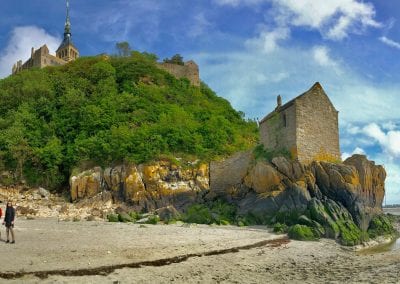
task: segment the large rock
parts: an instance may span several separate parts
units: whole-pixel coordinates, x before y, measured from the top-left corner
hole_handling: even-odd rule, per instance
[[[103,175],[102,171],[100,167],[95,167],[94,169],[82,172],[81,174],[71,176],[70,181],[70,186],[71,200],[75,200],[83,198],[89,198],[94,196],[102,190],[103,180]]]
[[[382,203],[385,191],[384,187],[384,183],[386,176],[386,172],[382,166],[376,166],[374,162],[368,161],[366,157],[362,155],[354,155],[341,164],[337,164],[322,162],[313,162],[311,166],[316,178],[316,183],[323,194],[325,196],[344,205],[349,210],[358,226],[363,230],[367,230],[370,220],[377,214],[382,213]]]
[[[240,186],[243,182],[244,177],[246,176],[251,165],[252,160],[254,159],[252,154],[250,151],[238,153],[224,160],[211,162],[210,165],[210,187],[211,191],[215,196],[220,195],[224,195],[228,192],[233,188]]]
[[[285,189],[281,182],[282,178],[280,174],[271,165],[264,162],[257,162],[255,166],[249,171],[248,175],[245,176],[244,180],[244,184],[248,187],[254,189],[255,192],[265,197],[270,196],[274,196]]]
[[[207,164],[201,164],[184,167],[179,167],[167,161],[159,161],[151,164],[133,165],[119,165],[114,167],[106,168],[104,171],[100,168],[96,168],[71,177],[70,181],[71,185],[71,197],[73,201],[93,196],[100,191],[109,191],[113,194],[114,199],[124,201],[134,206],[136,210],[154,211],[158,208],[173,205],[179,209],[183,209],[189,205],[200,201],[203,192],[209,191],[209,170]]]

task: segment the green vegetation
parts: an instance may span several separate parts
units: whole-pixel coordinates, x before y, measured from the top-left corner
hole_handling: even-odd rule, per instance
[[[288,226],[286,224],[282,224],[278,222],[279,223],[276,223],[273,227],[273,231],[276,233],[287,233],[288,231]]]
[[[357,245],[363,242],[368,240],[368,234],[362,232],[352,220],[350,220],[342,221],[340,220],[335,223],[339,226],[338,227],[340,232],[339,240],[342,245],[347,246],[352,246]]]
[[[129,215],[131,214],[125,213],[122,213],[118,214],[118,221],[121,222],[125,223],[132,222],[136,221],[137,220],[133,218]]]
[[[241,112],[235,111],[225,99],[219,97],[203,82],[200,87],[192,86],[187,79],[178,79],[156,66],[155,55],[133,51],[127,56],[126,51],[131,47],[121,44],[120,49],[121,56],[115,57],[102,56],[81,58],[64,66],[28,70],[0,81],[0,171],[9,170],[15,172],[16,182],[24,180],[31,186],[40,185],[50,189],[56,189],[66,184],[73,168],[83,169],[95,165],[106,166],[122,162],[143,163],[165,156],[209,160],[253,147],[256,143],[258,130],[255,122],[244,120]]]
[[[131,48],[129,43],[125,41],[124,42],[120,42],[116,43],[116,45],[117,55],[120,56],[126,57],[130,55],[131,53]]]
[[[169,63],[180,65],[184,65],[183,57],[179,54],[177,54],[173,56],[169,59],[170,58],[165,58],[162,62]]]
[[[189,223],[206,224],[214,224],[223,225],[236,224],[242,220],[237,220],[236,210],[235,206],[219,200],[207,204],[196,204],[189,207],[186,212],[182,217],[182,221]],[[243,226],[245,224],[242,222]]]
[[[316,236],[311,228],[305,225],[296,224],[296,225],[290,227],[288,231],[288,234],[289,238],[297,240],[307,241],[314,240],[318,239],[318,237]]]
[[[157,224],[160,220],[159,216],[150,214],[146,217],[139,213],[132,211],[133,212],[125,213],[127,212],[122,212],[118,214],[109,214],[106,219],[110,222],[116,222],[131,223],[135,223],[139,220],[143,218],[145,220],[144,223],[147,224]],[[145,217],[146,218],[148,219],[146,221]]]
[[[117,214],[110,214],[106,216],[108,217],[107,218],[109,222],[119,222],[119,215]]]
[[[147,218],[149,219],[144,223],[149,224],[155,225],[156,224],[160,221],[159,216],[155,215],[151,215]]]
[[[264,160],[270,162],[271,162],[274,157],[277,157],[282,156],[288,159],[288,160],[292,160],[293,159],[292,155],[289,150],[285,149],[273,150],[269,149],[265,149],[263,145],[259,144],[254,148],[253,153],[257,162],[259,160]]]
[[[371,238],[375,238],[378,236],[388,236],[396,234],[396,230],[393,226],[392,222],[390,219],[390,215],[389,217],[384,215],[378,215],[373,218],[369,224],[368,233]]]

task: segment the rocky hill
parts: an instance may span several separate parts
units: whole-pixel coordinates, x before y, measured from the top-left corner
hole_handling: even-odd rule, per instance
[[[31,186],[42,186],[48,189],[58,189],[67,186],[69,176],[74,168],[85,169],[95,165],[105,166],[126,163],[133,163],[137,164],[163,158],[201,159],[207,161],[253,147],[257,141],[258,130],[255,122],[245,120],[242,113],[233,109],[228,101],[218,96],[202,82],[199,86],[193,86],[186,78],[178,79],[161,69],[155,60],[156,56],[146,53],[133,52],[130,57],[114,57],[102,56],[81,58],[64,66],[27,70],[0,81],[0,174],[0,184],[25,183]]]

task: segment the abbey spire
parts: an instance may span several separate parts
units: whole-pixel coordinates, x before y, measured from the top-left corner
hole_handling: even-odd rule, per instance
[[[64,38],[67,37],[71,37],[71,27],[69,15],[69,0],[66,0],[66,19],[64,33]]]
[[[79,51],[75,46],[72,41],[71,27],[70,14],[70,6],[69,0],[66,0],[66,14],[64,30],[64,37],[62,42],[58,48],[56,52],[56,56],[52,55],[49,50],[46,44],[43,44],[39,49],[31,48],[31,54],[30,58],[23,63],[23,61],[19,60],[13,65],[12,70],[12,74],[16,74],[21,71],[25,69],[36,68],[42,68],[48,66],[56,66],[63,65],[78,58],[79,56]]]
[[[69,0],[66,0],[66,18],[64,30],[64,38],[61,44],[57,50],[56,52],[56,56],[68,62],[76,59],[79,57],[79,53],[77,49],[74,45],[72,41],[71,26],[69,11],[70,11]]]

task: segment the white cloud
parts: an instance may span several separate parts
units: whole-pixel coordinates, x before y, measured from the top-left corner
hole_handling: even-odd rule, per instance
[[[397,128],[397,124],[395,122],[391,121],[387,121],[387,122],[382,123],[382,128],[386,130],[395,130]]]
[[[385,36],[383,36],[379,38],[380,41],[389,46],[397,49],[400,49],[400,43],[390,39]]]
[[[11,33],[11,37],[6,47],[1,51],[0,64],[0,78],[7,76],[11,73],[12,67],[18,60],[26,61],[30,57],[31,53],[31,48],[33,47],[36,49],[40,47],[46,43],[51,53],[54,53],[58,47],[62,39],[48,34],[45,30],[35,26],[23,26],[14,28]]]
[[[351,154],[350,154],[346,152],[342,153],[341,157],[343,161],[355,154],[366,155],[366,152],[364,151],[365,150],[359,147],[356,147]]]
[[[322,66],[331,67],[337,67],[338,64],[331,58],[329,52],[331,51],[325,46],[315,46],[312,51],[314,60],[320,65]]]
[[[368,136],[376,140],[379,144],[384,152],[388,154],[390,158],[394,159],[396,158],[400,158],[400,131],[392,130],[385,133],[376,123],[371,123],[363,128],[363,132]]]
[[[382,25],[374,19],[375,15],[375,10],[372,4],[363,2],[356,0],[332,0],[328,1],[318,0],[272,0],[278,12],[277,17],[281,23],[283,18],[288,25],[301,26],[319,30],[323,36],[333,40],[340,40],[346,37],[351,33],[361,33],[365,28],[372,27],[381,27]]]
[[[386,194],[386,200],[388,204],[400,204],[400,166],[397,164],[386,161],[384,164],[386,172],[387,172],[387,178],[385,182]]]
[[[278,27],[277,29],[271,30],[263,29],[260,33],[258,37],[250,40],[246,41],[246,44],[248,47],[255,48],[264,52],[265,53],[270,53],[276,51],[278,48],[278,43],[289,38],[290,36],[290,31],[288,28],[284,27]]]
[[[387,175],[385,182],[385,187],[386,191],[385,193],[385,197],[387,204],[400,204],[400,165],[395,161],[391,159],[386,155],[382,154],[377,154],[370,158],[378,164],[383,165],[386,171]]]
[[[211,27],[212,27],[212,24],[208,21],[203,12],[199,12],[201,13],[196,14],[193,19],[193,26],[188,29],[189,33],[188,32],[189,37],[194,38],[195,38],[202,35]]]
[[[269,17],[273,18],[278,26],[282,27],[299,26],[317,30],[325,37],[332,40],[342,40],[352,33],[358,34],[363,32],[366,28],[371,27],[377,28],[383,25],[375,20],[375,9],[373,4],[364,2],[359,0],[331,0],[327,1],[323,0],[214,0],[218,5],[227,5],[235,7],[242,5],[255,6],[264,3],[271,3],[273,8],[269,10]]]

